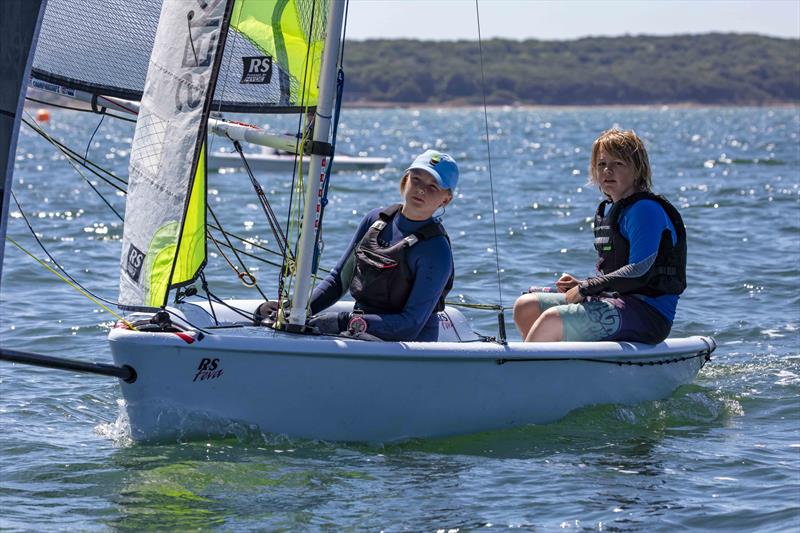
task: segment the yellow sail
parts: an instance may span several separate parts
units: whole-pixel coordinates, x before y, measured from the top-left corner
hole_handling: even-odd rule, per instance
[[[231,26],[263,53],[272,59],[274,70],[273,76],[278,76],[284,96],[284,106],[315,106],[317,102],[319,77],[326,26],[327,0],[236,0],[231,19]]]

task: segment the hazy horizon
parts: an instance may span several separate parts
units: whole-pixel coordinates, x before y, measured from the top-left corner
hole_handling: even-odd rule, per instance
[[[651,36],[716,33],[748,33],[788,39],[800,37],[800,0],[655,0],[646,2],[641,0],[611,0],[604,2],[581,0],[479,0],[477,11],[475,0],[350,0],[347,24],[347,38],[351,40],[386,39],[404,39],[448,41],[478,39],[478,13],[482,39],[502,38],[516,40],[573,40],[590,37]]]

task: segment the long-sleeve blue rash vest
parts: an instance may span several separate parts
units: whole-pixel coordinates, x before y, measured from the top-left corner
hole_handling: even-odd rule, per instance
[[[446,237],[437,236],[430,239],[422,240],[407,249],[406,260],[414,280],[412,289],[402,312],[390,314],[365,314],[364,318],[368,324],[367,332],[384,340],[399,341],[434,341],[438,340],[439,324],[436,307],[453,269],[452,251]],[[381,208],[373,210],[363,218],[348,247],[328,276],[313,290],[310,307],[311,314],[316,314],[335,303],[348,292],[352,274],[355,249],[371,225],[378,219]],[[379,234],[379,241],[382,246],[390,246],[432,222],[431,218],[421,221],[410,220],[398,212]]]

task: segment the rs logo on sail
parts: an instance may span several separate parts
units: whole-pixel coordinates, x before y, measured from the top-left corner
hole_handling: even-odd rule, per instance
[[[223,375],[223,369],[219,367],[220,358],[209,359],[211,358],[202,358],[196,372],[193,382],[210,380],[218,378]]]
[[[138,282],[141,272],[142,266],[144,262],[145,254],[142,252],[131,243],[126,258],[125,272],[134,282]]]
[[[257,56],[255,57],[242,57],[243,65],[243,73],[240,83],[247,84],[266,84],[270,83],[273,69],[273,58],[269,56]]]

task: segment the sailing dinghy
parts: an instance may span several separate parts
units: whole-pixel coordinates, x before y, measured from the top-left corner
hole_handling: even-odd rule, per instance
[[[119,305],[130,312],[108,335],[115,368],[127,370],[120,384],[133,438],[141,442],[224,434],[232,421],[265,432],[312,439],[382,442],[470,433],[557,420],[575,408],[602,403],[628,404],[665,398],[679,386],[691,382],[716,348],[711,337],[673,338],[654,346],[623,342],[561,343],[511,343],[475,334],[459,310],[449,305],[440,315],[440,342],[373,342],[355,337],[317,335],[305,325],[335,135],[331,119],[338,114],[344,2],[320,0],[165,2],[154,16],[158,2],[140,2],[140,20],[151,23],[141,34],[152,35],[152,54],[144,70],[139,62],[130,68],[125,87],[77,78],[75,67],[48,58],[49,21],[74,5],[62,0],[50,0],[33,72],[37,78],[74,92],[89,91],[94,105],[120,98],[140,101],[131,152],[121,264]],[[305,115],[311,108],[317,113],[312,138],[294,138],[294,153],[308,156],[303,202],[295,208],[299,231],[285,235],[284,274],[275,293],[289,306],[272,327],[254,325],[253,314],[263,299],[221,301],[207,290],[203,270],[207,260],[206,149],[208,131],[218,132],[210,111],[293,112]],[[199,278],[207,298],[190,297]],[[353,303],[341,302],[333,310],[347,310]],[[255,280],[244,270],[242,280]],[[77,69],[97,69],[90,63]]]
[[[139,378],[133,383],[121,383],[133,439],[142,440],[200,437],[226,428],[226,421],[234,420],[267,432],[314,439],[341,441],[390,442],[413,438],[446,436],[553,421],[582,406],[607,403],[628,404],[668,397],[679,385],[690,383],[716,346],[708,337],[670,339],[656,346],[618,342],[496,343],[475,334],[460,311],[449,306],[440,315],[440,342],[373,342],[329,336],[303,336],[250,325],[240,314],[216,304],[216,321],[208,303],[198,303],[169,308],[175,332],[137,332],[120,325],[108,335],[116,364],[135,367]],[[260,301],[229,301],[236,310],[254,310]],[[353,303],[339,302],[332,310],[345,311]],[[128,320],[149,319],[149,315],[132,315]]]

